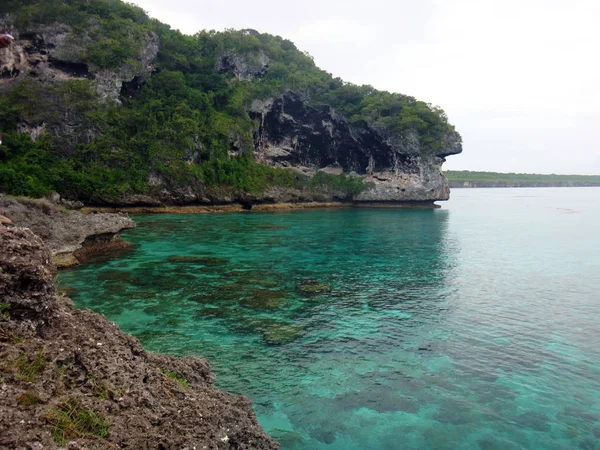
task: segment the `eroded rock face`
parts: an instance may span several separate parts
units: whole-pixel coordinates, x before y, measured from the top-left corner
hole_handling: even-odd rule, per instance
[[[101,99],[118,102],[124,84],[134,82],[141,83],[152,72],[152,64],[158,53],[159,47],[158,37],[153,33],[148,34],[136,60],[113,69],[103,69],[87,63],[83,59],[86,49],[92,40],[88,35],[75,34],[69,26],[62,24],[38,25],[33,29],[16,30],[9,16],[0,18],[0,29],[12,30],[15,41],[12,46],[0,50],[0,86],[25,77],[37,79],[44,82],[77,79],[92,79]]]
[[[178,358],[146,352],[136,339],[121,332],[117,325],[88,310],[74,310],[69,299],[56,296],[48,252],[40,239],[26,228],[0,228],[0,362],[0,448],[136,448],[278,449],[278,444],[267,436],[260,427],[248,399],[221,392],[213,386],[214,377],[207,362],[197,357]],[[94,439],[94,434],[85,429],[65,436],[62,446],[51,433],[53,420],[57,413],[67,407],[93,414],[109,427],[104,440]]]
[[[255,157],[259,162],[276,166],[293,168],[308,174],[314,173],[320,169],[335,173],[353,173],[365,176],[367,181],[372,183],[372,187],[355,197],[356,202],[391,202],[447,200],[449,195],[448,182],[440,170],[446,156],[462,152],[460,137],[456,134],[450,133],[444,137],[443,150],[434,152],[422,146],[416,134],[399,136],[384,129],[371,126],[364,122],[350,124],[327,105],[312,106],[301,95],[287,91],[282,97],[263,101],[254,101],[249,114],[260,124],[255,131]]]
[[[89,256],[125,247],[129,244],[119,239],[119,234],[122,230],[135,227],[135,223],[127,215],[119,214],[92,214],[86,215],[76,211],[67,211],[43,200],[25,200],[17,201],[0,195],[0,213],[10,219],[15,226],[30,228],[46,242],[53,258],[60,266],[77,264]]]
[[[55,291],[52,281],[53,269],[50,262],[51,258],[50,252],[44,245],[41,239],[30,230],[25,228],[6,228],[0,224],[0,302],[11,305],[6,313],[11,318],[35,323],[47,321],[50,316],[55,305]]]
[[[268,70],[270,62],[271,62],[268,56],[261,52],[255,52],[244,56],[238,55],[224,55],[218,58],[217,59],[215,70],[220,74],[224,74],[230,71],[241,81],[250,81],[256,77],[262,75]]]

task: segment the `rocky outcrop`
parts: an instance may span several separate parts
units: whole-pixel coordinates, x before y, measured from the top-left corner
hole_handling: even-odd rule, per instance
[[[69,299],[57,295],[52,283],[53,269],[50,263],[50,252],[29,229],[0,227],[0,448],[40,448],[101,449],[107,448],[164,449],[200,448],[223,449],[278,449],[277,443],[268,437],[260,427],[248,399],[221,392],[213,386],[214,377],[206,361],[195,357],[179,358],[146,352],[136,339],[120,331],[117,325],[88,310],[74,310]]]
[[[145,38],[136,57],[115,68],[109,69],[98,67],[86,61],[86,52],[89,46],[95,42],[89,35],[94,27],[89,26],[88,31],[75,33],[70,26],[63,24],[39,25],[29,28],[17,29],[8,15],[0,18],[0,29],[11,30],[15,40],[11,46],[0,50],[0,96],[16,87],[24,98],[30,97],[35,106],[22,113],[16,131],[28,134],[34,142],[44,133],[54,136],[59,143],[60,153],[67,154],[75,151],[78,145],[88,143],[102,134],[103,124],[93,120],[86,113],[86,101],[81,102],[82,98],[87,99],[87,103],[100,105],[119,104],[122,91],[142,83],[153,69],[152,64],[158,52],[158,37],[151,32]],[[74,81],[80,82],[73,94],[73,87],[65,83]],[[98,98],[92,98],[95,92]]]
[[[117,214],[92,214],[86,215],[76,211],[69,211],[44,200],[36,200],[20,199],[19,201],[0,195],[0,214],[10,219],[15,226],[30,228],[47,243],[53,260],[56,265],[62,267],[78,264],[91,256],[108,252],[130,246],[130,244],[119,239],[119,235],[122,230],[135,227],[135,223],[127,215]]]
[[[350,123],[338,114],[328,105],[313,106],[298,93],[288,91],[283,96],[265,101],[254,101],[249,114],[258,124],[255,134],[255,157],[259,162],[280,167],[292,168],[306,174],[314,174],[318,169],[336,173],[349,173],[363,176],[372,186],[352,199],[357,202],[431,202],[437,200],[447,200],[449,196],[448,182],[441,170],[445,157],[462,151],[459,134],[449,132],[444,138],[442,150],[434,151],[423,146],[414,132],[399,136],[383,128],[370,125],[365,122]]]
[[[14,44],[8,48],[0,49],[0,86],[28,77],[44,82],[77,79],[88,79],[93,81],[99,95],[100,99],[120,102],[120,97],[123,86],[129,83],[141,83],[153,70],[152,64],[158,53],[159,47],[158,37],[154,33],[150,33],[146,36],[137,58],[113,69],[103,69],[85,61],[86,50],[92,40],[87,33],[76,33],[66,24],[38,25],[30,29],[17,29],[8,15],[0,19],[0,29],[11,30],[15,40]],[[41,124],[29,124],[37,126]]]
[[[241,81],[250,81],[256,77],[263,75],[268,69],[271,62],[270,58],[262,52],[255,52],[244,56],[232,54],[228,55],[224,55],[218,58],[215,67],[216,71],[220,74],[225,74],[230,72]]]

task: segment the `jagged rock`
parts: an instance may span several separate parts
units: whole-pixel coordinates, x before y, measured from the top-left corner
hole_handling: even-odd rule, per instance
[[[44,82],[77,79],[92,79],[99,94],[100,99],[118,102],[124,84],[133,82],[142,83],[153,69],[152,64],[158,53],[159,45],[158,36],[152,32],[147,35],[136,60],[122,65],[114,69],[102,69],[86,62],[83,58],[87,47],[93,40],[86,34],[74,33],[70,26],[58,23],[50,25],[36,25],[35,28],[17,30],[9,15],[0,19],[0,29],[13,29],[15,41],[12,46],[0,51],[0,85],[13,82],[26,77],[34,78]],[[44,124],[32,124],[38,128]],[[24,123],[22,127],[29,126]]]
[[[224,74],[230,71],[241,81],[250,81],[254,78],[263,74],[268,70],[270,62],[270,58],[262,52],[255,52],[244,56],[238,55],[224,55],[217,59],[215,70],[220,74]]]
[[[50,262],[50,253],[41,240],[30,229],[13,227],[0,230],[0,297],[3,304],[8,304],[7,311],[11,319],[44,321],[49,317],[54,302],[55,292],[52,282],[53,271]]]
[[[67,211],[45,200],[32,200],[22,199],[18,201],[0,195],[0,212],[10,216],[15,225],[30,228],[38,235],[44,239],[49,248],[57,266],[65,267],[84,260],[89,256],[122,248],[131,244],[119,240],[119,234],[122,230],[135,227],[135,223],[126,215],[120,214],[93,214],[85,215],[76,211]]]
[[[0,374],[0,448],[136,448],[278,449],[278,445],[260,429],[249,399],[221,392],[213,386],[214,377],[207,362],[197,357],[175,358],[145,351],[136,339],[123,333],[116,324],[89,310],[74,310],[70,301],[63,297],[57,297],[52,281],[50,253],[41,240],[29,230],[17,227],[0,229]],[[79,429],[64,416],[58,423],[54,418],[66,408],[91,415],[107,427],[104,439],[100,439],[87,429]],[[68,430],[67,438],[59,445],[61,429]],[[52,435],[53,426],[57,426],[59,432]]]
[[[399,136],[381,127],[372,126],[364,122],[350,124],[327,105],[313,106],[299,94],[289,91],[280,97],[251,103],[250,116],[260,123],[254,134],[256,158],[259,162],[276,166],[292,168],[309,174],[321,169],[335,173],[353,173],[365,176],[366,181],[372,183],[372,187],[356,196],[354,200],[360,202],[424,202],[448,199],[449,189],[447,180],[441,171],[445,156],[462,152],[460,137],[455,133],[448,133],[444,138],[443,150],[435,152],[423,146],[414,132]]]

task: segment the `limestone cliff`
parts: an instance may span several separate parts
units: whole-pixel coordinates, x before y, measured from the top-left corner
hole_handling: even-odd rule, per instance
[[[267,436],[260,427],[248,399],[221,392],[213,386],[214,377],[206,361],[196,357],[179,358],[146,352],[136,339],[121,332],[117,325],[88,310],[75,310],[68,298],[58,295],[52,282],[53,269],[50,263],[50,253],[41,240],[26,228],[6,228],[0,224],[0,448],[59,449],[103,449],[107,448],[158,449],[206,448],[215,449],[278,449],[278,444]]]
[[[350,123],[338,114],[328,105],[312,106],[298,94],[290,91],[279,98],[253,102],[249,113],[259,124],[254,133],[255,157],[262,163],[295,169],[307,174],[314,174],[318,169],[334,173],[349,173],[365,176],[371,187],[353,198],[356,202],[394,202],[447,200],[449,196],[448,182],[441,171],[445,156],[462,152],[460,139],[457,134],[447,133],[443,149],[436,153],[423,148],[416,134],[409,134],[401,138],[385,129],[372,126],[365,122]]]
[[[85,60],[86,49],[92,40],[88,32],[75,34],[71,26],[58,23],[47,25],[37,25],[22,29],[17,28],[9,15],[0,19],[0,29],[11,30],[15,38],[15,43],[8,48],[0,49],[0,82],[5,84],[18,77],[29,77],[45,82],[75,79],[86,79],[93,80],[101,101],[109,100],[119,102],[123,86],[131,82],[142,83],[152,71],[152,64],[157,55],[159,47],[158,37],[153,33],[148,33],[145,37],[137,58],[118,67],[109,69],[99,67]]]
[[[45,144],[51,156],[74,161],[72,171],[82,170],[92,183],[71,173],[70,178],[39,175],[41,185],[92,205],[133,205],[310,202],[342,201],[363,204],[428,204],[449,198],[449,185],[441,169],[446,157],[462,152],[461,139],[441,110],[407,96],[368,89],[368,95],[358,92],[365,87],[351,86],[355,91],[347,93],[350,85],[317,68],[308,54],[299,51],[290,41],[251,30],[200,33],[192,38],[183,36],[150,19],[130,5],[106,3],[103,16],[80,0],[63,4],[65,9],[82,17],[67,24],[47,21],[37,24],[17,6],[13,13],[0,16],[0,29],[10,30],[17,40],[10,48],[0,49],[0,96],[10,94],[21,103],[6,117],[13,118],[16,133],[27,133],[34,142],[46,133],[55,138],[59,145]],[[240,181],[246,166],[229,167],[226,163],[252,150],[255,162],[292,170],[298,177],[279,184],[263,173],[261,183]],[[131,28],[121,36],[131,54],[114,66],[105,61],[120,49],[118,45],[105,52],[102,30],[112,31],[121,18],[112,11],[117,4],[136,19],[122,23]],[[310,178],[320,171],[335,175],[344,174],[364,180],[362,193],[310,182]],[[19,160],[5,191],[22,194],[41,190],[36,183],[23,187],[19,173],[25,170]],[[111,124],[112,113],[119,108],[129,111]],[[367,96],[380,98],[380,103],[365,105]],[[116,189],[96,189],[101,184],[117,184]],[[85,89],[90,84],[96,96],[91,99]],[[68,84],[77,80],[86,85]],[[93,167],[89,174],[83,168]]]

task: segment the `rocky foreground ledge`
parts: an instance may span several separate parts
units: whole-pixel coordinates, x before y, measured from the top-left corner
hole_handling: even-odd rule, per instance
[[[0,215],[7,217],[16,226],[29,228],[44,241],[51,253],[53,263],[58,267],[66,267],[78,264],[91,256],[109,252],[127,247],[132,245],[119,239],[120,232],[125,229],[134,228],[137,224],[125,214],[83,214],[78,211],[68,210],[47,200],[17,199],[9,198],[0,194]]]
[[[219,391],[213,385],[214,377],[206,361],[195,357],[179,358],[146,352],[136,339],[120,331],[116,324],[108,322],[103,316],[87,310],[74,310],[70,300],[57,295],[52,281],[54,268],[51,263],[51,253],[31,230],[23,228],[8,228],[0,225],[0,448],[23,448],[34,449],[66,447],[70,449],[130,448],[139,449],[278,449],[278,444],[266,435],[259,425],[249,400]]]

